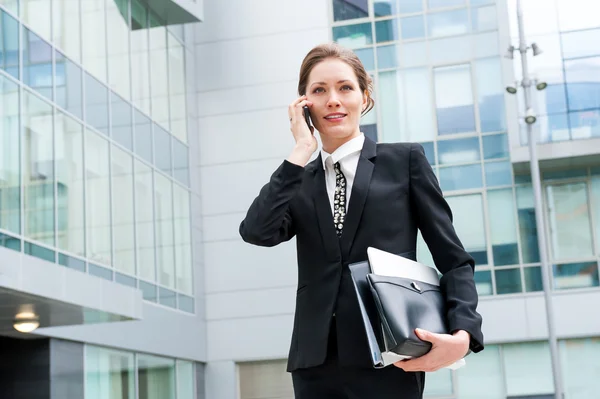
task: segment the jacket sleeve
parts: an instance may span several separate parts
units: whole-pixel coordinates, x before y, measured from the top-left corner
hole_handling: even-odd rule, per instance
[[[285,160],[272,175],[269,182],[262,188],[259,194],[254,200],[239,228],[239,233],[244,241],[256,245],[270,247],[291,239],[295,234],[292,217],[289,206],[291,200],[295,195],[301,185],[304,174],[304,168]]]
[[[466,330],[471,336],[470,350],[474,352],[479,352],[484,348],[483,335],[481,330],[482,318],[477,312],[478,296],[474,281],[474,260],[463,247],[454,229],[451,210],[443,195],[436,176],[427,159],[423,147],[419,144],[413,143],[410,149],[410,191],[412,208],[416,213],[417,224],[432,255],[437,268],[442,274],[440,285],[441,289],[445,296],[447,307],[447,317],[451,334],[458,330]]]

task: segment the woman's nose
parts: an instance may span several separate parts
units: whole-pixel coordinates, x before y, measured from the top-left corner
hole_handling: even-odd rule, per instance
[[[327,104],[327,105],[329,108],[338,107],[341,105],[339,101],[336,96],[331,96],[328,101]]]

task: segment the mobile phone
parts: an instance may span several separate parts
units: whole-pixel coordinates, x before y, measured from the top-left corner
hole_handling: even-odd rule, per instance
[[[303,106],[303,108],[305,120],[309,128],[312,127],[310,118],[310,114],[309,107],[307,106]]]

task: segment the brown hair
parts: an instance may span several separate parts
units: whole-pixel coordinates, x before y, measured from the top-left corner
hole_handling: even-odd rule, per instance
[[[358,81],[361,92],[367,94],[368,102],[367,106],[362,113],[363,116],[370,111],[374,106],[374,101],[372,97],[373,89],[373,83],[371,77],[366,71],[362,63],[356,54],[352,51],[343,47],[336,43],[327,43],[316,46],[307,54],[302,63],[300,70],[298,88],[298,95],[305,95],[308,83],[308,79],[311,71],[317,64],[329,58],[339,59],[351,66],[355,73]]]

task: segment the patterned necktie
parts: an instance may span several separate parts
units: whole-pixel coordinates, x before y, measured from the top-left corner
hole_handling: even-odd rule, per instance
[[[343,226],[346,214],[346,181],[345,177],[340,168],[339,162],[334,164],[334,169],[336,176],[336,184],[334,196],[334,221],[335,227],[338,237],[340,237],[342,233]]]

